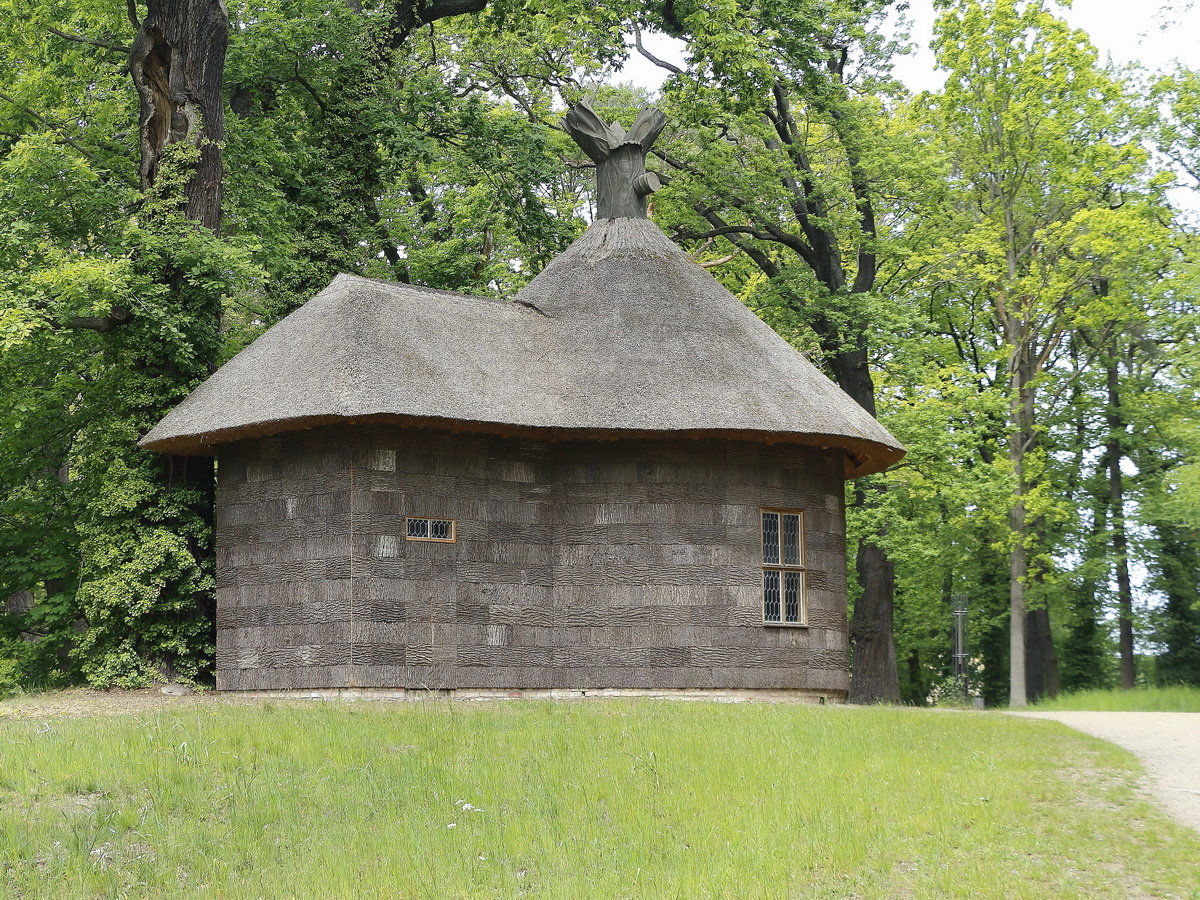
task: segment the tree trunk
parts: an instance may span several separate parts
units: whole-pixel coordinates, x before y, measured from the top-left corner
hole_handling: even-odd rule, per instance
[[[1042,663],[1044,695],[1050,698],[1056,698],[1061,688],[1061,679],[1057,654],[1054,644],[1048,607],[1044,606],[1035,611],[1039,624],[1039,655]]]
[[[1054,646],[1048,609],[1044,606],[1026,613],[1026,683],[1027,699],[1035,701],[1045,697],[1057,697],[1061,683],[1057,654]]]
[[[882,549],[870,541],[864,540],[859,543],[857,558],[857,571],[862,593],[855,605],[854,614],[850,624],[850,636],[854,652],[852,674],[848,702],[861,704],[880,703],[900,703],[900,696],[892,622],[893,618],[894,567]]]
[[[1107,447],[1110,514],[1112,526],[1112,546],[1118,586],[1118,616],[1119,632],[1120,688],[1128,690],[1135,686],[1135,673],[1132,618],[1132,590],[1127,554],[1127,539],[1124,510],[1123,476],[1120,466],[1123,454],[1122,439],[1125,427],[1121,413],[1120,404],[1117,357],[1113,352],[1107,363],[1108,410],[1106,414],[1109,436]]]
[[[901,702],[893,626],[895,578],[893,565],[884,550],[872,540],[862,540],[859,545],[856,557],[856,570],[862,594],[856,602],[850,625],[850,638],[853,649],[851,680],[848,702],[860,704]],[[873,383],[868,365],[865,334],[853,350],[839,352],[831,361],[835,379],[840,387],[872,416],[877,416]],[[861,488],[854,493],[854,504],[862,508],[876,499]],[[884,489],[880,485],[875,494]]]
[[[154,190],[167,148],[184,142],[199,149],[199,157],[184,188],[184,217],[219,235],[222,214],[224,118],[223,79],[229,24],[224,0],[147,0],[147,12],[130,49],[129,68],[139,96],[140,176],[142,191],[148,194]],[[208,525],[213,524],[214,474],[213,460],[206,457],[171,457],[163,472],[165,490],[184,485],[202,494],[200,513]],[[162,274],[182,305],[196,305],[214,334],[220,329],[221,308],[204,290],[194,297],[183,289],[183,272],[169,271]],[[212,372],[216,362],[214,342],[214,357],[200,362],[200,377]]]
[[[137,30],[129,52],[129,71],[139,98],[140,187],[148,200],[141,222],[150,231],[178,213],[215,236],[220,230],[223,193],[222,145],[224,140],[223,79],[229,24],[223,0],[147,0],[145,18],[136,22],[137,3],[127,5]],[[189,667],[208,653],[214,623],[212,589],[197,588],[200,573],[211,573],[211,533],[215,488],[213,459],[206,457],[165,457],[130,447],[155,487],[154,498],[123,516],[96,509],[96,526],[131,535],[124,566],[136,555],[136,535],[167,526],[186,539],[195,565],[193,571],[150,573],[160,606],[126,620],[113,613],[91,623],[107,647],[126,645],[142,658],[137,666],[154,665],[160,677],[172,678],[178,653],[190,659]],[[134,258],[148,276],[168,287],[180,331],[193,353],[181,355],[161,333],[142,329],[136,316],[113,332],[108,349],[130,373],[128,393],[113,396],[112,414],[143,433],[214,368],[218,356],[222,298],[220,291],[194,280],[165,254],[144,253]],[[208,638],[194,638],[197,622],[206,627]],[[189,152],[173,167],[172,155],[186,148]],[[97,477],[105,478],[104,463],[98,463]]]
[[[1045,565],[1033,565],[1026,580],[1038,587],[1039,604],[1036,609],[1027,610],[1026,625],[1026,676],[1027,699],[1036,701],[1046,697],[1056,697],[1061,684],[1058,659],[1054,644],[1049,612],[1049,599],[1045,586]],[[1044,517],[1039,516],[1030,528],[1038,546],[1046,546],[1048,542]]]
[[[1025,623],[1025,684],[1027,700],[1035,702],[1041,699],[1045,691],[1041,653],[1042,642],[1041,621],[1036,610],[1026,612]]]
[[[222,201],[222,142],[224,138],[223,69],[228,37],[228,17],[223,0],[147,0],[147,15],[139,24],[129,57],[130,72],[140,100],[139,128],[141,161],[140,176],[142,191],[149,193],[155,185],[167,147],[184,141],[199,148],[200,158],[187,184],[185,215],[215,233],[219,233]]]
[[[1024,707],[1027,702],[1026,667],[1026,589],[1029,571],[1028,560],[1028,545],[1029,525],[1025,501],[1029,486],[1026,479],[1025,458],[1034,443],[1034,423],[1035,393],[1029,382],[1033,374],[1029,371],[1028,348],[1018,342],[1013,342],[1014,359],[1010,379],[1011,388],[1009,458],[1013,467],[1016,497],[1009,516],[1012,546],[1010,556],[1010,707]]]
[[[1010,553],[1010,691],[1009,704],[1013,707],[1025,707],[1027,700],[1025,653],[1026,641],[1026,621],[1025,581],[1027,572],[1026,549],[1023,542],[1025,514],[1024,502],[1020,497],[1010,512],[1010,528],[1014,537],[1014,545]]]
[[[33,593],[28,588],[7,595],[0,610],[5,614],[15,616],[29,612],[35,605]]]

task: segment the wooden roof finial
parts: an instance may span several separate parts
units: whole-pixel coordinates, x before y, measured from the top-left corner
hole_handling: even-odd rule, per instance
[[[667,123],[666,115],[655,109],[642,110],[627,133],[618,122],[604,123],[585,101],[573,107],[563,120],[563,127],[597,165],[597,217],[601,219],[612,218],[647,218],[647,197],[662,186],[659,177],[645,168],[645,157]]]

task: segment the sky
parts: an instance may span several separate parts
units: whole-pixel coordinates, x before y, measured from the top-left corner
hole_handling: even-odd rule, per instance
[[[1123,0],[1076,0],[1069,8],[1060,9],[1060,14],[1073,26],[1086,32],[1097,49],[1102,63],[1110,61],[1119,65],[1138,63],[1151,72],[1170,68],[1177,61],[1192,69],[1200,69],[1200,0],[1143,0],[1131,3]],[[935,70],[928,46],[932,37],[933,15],[931,0],[911,0],[909,17],[912,21],[911,35],[918,51],[898,61],[894,72],[912,91],[937,90],[945,78]],[[1200,221],[1200,194],[1189,187],[1177,187],[1168,192],[1171,201],[1190,220]]]
[[[1151,70],[1167,68],[1176,59],[1191,68],[1200,68],[1200,2],[1149,0],[1131,3],[1124,0],[1075,0],[1070,9],[1060,9],[1060,14],[1072,25],[1087,32],[1100,54],[1101,62],[1110,59],[1118,65],[1138,61]],[[933,59],[928,47],[932,34],[933,17],[931,0],[911,0],[909,18],[913,20],[912,37],[919,48],[916,53],[900,61],[895,70],[898,77],[913,90],[937,89],[941,82],[933,67]]]
[[[1059,10],[1069,23],[1088,32],[1103,61],[1109,58],[1119,64],[1138,61],[1151,70],[1166,68],[1175,58],[1191,68],[1200,68],[1200,0],[1143,0],[1131,3],[1126,0],[1075,0],[1071,8]],[[934,69],[932,54],[928,49],[933,25],[932,0],[910,0],[909,18],[913,21],[912,38],[919,49],[913,54],[898,61],[895,69],[897,76],[915,91],[938,88],[942,81]],[[634,53],[623,71],[623,77],[652,88],[661,85],[665,73]],[[681,62],[681,45],[659,35],[645,35],[645,46],[666,60]]]
[[[1098,51],[1102,63],[1111,61],[1119,65],[1137,62],[1150,71],[1169,69],[1177,60],[1192,69],[1200,69],[1200,0],[1075,0],[1069,8],[1059,8],[1059,13],[1072,25],[1087,32]],[[898,60],[894,69],[895,75],[913,91],[935,90],[941,87],[945,76],[937,72],[929,46],[934,18],[932,0],[910,0],[908,15],[915,52]],[[634,51],[622,72],[622,77],[651,88],[660,87],[666,73],[641,57]],[[645,34],[644,44],[650,52],[667,61],[683,63],[683,43],[660,35]],[[1169,194],[1175,206],[1200,222],[1200,193],[1189,188],[1175,188]]]

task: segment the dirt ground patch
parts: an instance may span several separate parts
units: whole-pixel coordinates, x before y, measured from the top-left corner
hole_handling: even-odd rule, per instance
[[[1168,712],[1117,712],[1049,711],[1010,713],[1019,716],[1055,720],[1077,730],[1111,742],[1134,753],[1145,766],[1150,793],[1174,818],[1200,831],[1200,713]]]
[[[0,702],[0,721],[7,719],[34,720],[52,718],[78,718],[135,714],[180,709],[192,706],[243,704],[262,701],[255,698],[234,696],[208,691],[194,691],[176,686],[168,686],[167,690],[179,693],[165,693],[163,688],[100,691],[83,688],[48,692],[12,698]]]

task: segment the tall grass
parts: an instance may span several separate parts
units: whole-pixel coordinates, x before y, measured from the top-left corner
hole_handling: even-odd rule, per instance
[[[645,701],[470,705],[440,703],[335,705],[189,706],[183,713],[99,719],[0,722],[0,897],[292,898],[591,898],[1200,897],[1200,836],[1170,824],[1137,798],[1128,754],[1052,723],[968,714]]]
[[[1180,685],[1169,687],[1141,687],[1130,690],[1095,690],[1062,695],[1057,698],[1039,701],[1033,708],[1050,711],[1144,711],[1167,712],[1200,712],[1200,688]]]

